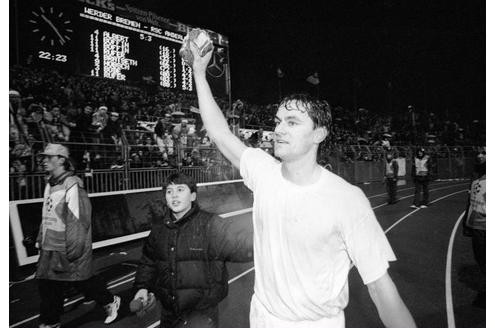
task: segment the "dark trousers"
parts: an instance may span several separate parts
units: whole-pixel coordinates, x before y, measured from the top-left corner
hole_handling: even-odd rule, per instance
[[[100,305],[105,305],[113,302],[113,296],[106,288],[101,279],[97,276],[93,276],[92,278],[82,281],[62,281],[43,279],[38,279],[38,287],[41,301],[40,302],[40,315],[39,322],[46,324],[54,324],[60,322],[60,318],[63,313],[64,295],[64,291],[68,290],[72,286],[79,290],[88,298],[93,299]]]
[[[417,178],[414,180],[415,186],[415,190],[414,205],[419,206],[424,205],[428,205],[429,201],[429,188],[428,190],[429,181],[425,178]],[[421,191],[423,195],[422,200],[421,199]]]
[[[386,188],[388,195],[388,204],[396,202],[397,186],[397,181],[396,179],[387,177],[386,180]]]
[[[486,269],[486,230],[472,229],[472,243],[473,251],[475,259],[479,266],[481,271],[483,280],[482,283],[482,292],[484,292],[486,287],[485,285]]]
[[[162,308],[162,311],[160,327],[163,328],[177,328],[181,327],[188,328],[218,328],[218,305],[204,310],[198,310],[190,312],[186,314],[181,315],[178,317],[175,315]]]

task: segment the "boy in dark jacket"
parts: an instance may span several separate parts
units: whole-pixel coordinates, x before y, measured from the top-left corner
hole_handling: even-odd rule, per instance
[[[246,221],[220,217],[202,210],[198,206],[196,200],[197,185],[191,177],[179,173],[169,176],[163,188],[168,209],[163,221],[153,226],[143,248],[143,254],[136,274],[135,285],[137,291],[134,300],[140,299],[145,305],[148,301],[148,293],[152,290],[162,304],[161,327],[218,327],[218,303],[228,294],[228,276],[225,261],[246,262],[252,261],[252,227],[246,225]]]

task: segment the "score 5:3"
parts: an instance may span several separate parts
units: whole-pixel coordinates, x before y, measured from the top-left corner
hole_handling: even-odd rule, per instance
[[[38,53],[38,57],[42,59],[48,60],[52,60],[60,62],[66,62],[67,60],[67,56],[62,54],[51,54],[50,52],[44,51],[39,51]]]
[[[152,41],[152,37],[151,35],[147,35],[142,33],[140,33],[140,39],[143,40],[150,42]]]

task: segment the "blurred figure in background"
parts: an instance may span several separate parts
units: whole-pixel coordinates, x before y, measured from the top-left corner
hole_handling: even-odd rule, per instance
[[[475,259],[480,268],[482,277],[480,289],[476,298],[472,304],[481,308],[486,308],[486,154],[484,151],[478,155],[476,161],[475,170],[476,178],[472,182],[466,210],[463,219],[464,235],[472,238],[472,246]]]
[[[386,154],[385,161],[385,176],[386,188],[388,195],[388,204],[393,204],[397,203],[396,197],[397,191],[398,169],[398,162],[394,159],[393,154],[389,152]]]
[[[413,181],[415,185],[415,195],[413,205],[412,203],[411,208],[427,208],[429,201],[429,192],[430,166],[430,158],[425,152],[425,148],[418,148],[412,163],[411,174]],[[422,192],[422,198],[420,197]]]

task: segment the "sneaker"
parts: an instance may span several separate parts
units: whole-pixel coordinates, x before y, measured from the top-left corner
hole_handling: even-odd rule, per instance
[[[114,301],[104,306],[105,312],[106,310],[107,315],[106,319],[104,321],[105,324],[109,324],[113,322],[117,317],[118,315],[118,311],[120,307],[121,299],[119,296],[114,295]]]
[[[423,209],[429,207],[426,205],[422,205],[419,207]]]
[[[418,209],[419,207],[413,204],[413,205],[410,206],[410,208]]]
[[[49,324],[43,324],[42,322],[39,326],[39,328],[59,328],[61,327],[61,323]]]

